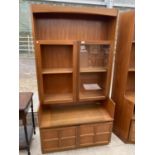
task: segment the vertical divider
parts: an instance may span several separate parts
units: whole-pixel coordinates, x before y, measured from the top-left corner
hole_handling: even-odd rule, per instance
[[[75,41],[73,44],[73,76],[72,74],[73,78],[73,102],[76,103],[77,99],[77,91],[76,89],[77,85],[76,87],[77,83],[77,68],[76,70],[77,62],[77,44]]]
[[[43,102],[44,98],[44,94],[43,83],[42,70],[41,72],[42,68],[42,64],[41,61],[42,63],[41,58],[41,49],[39,41],[36,41],[36,52],[37,50],[36,54],[37,58],[36,56],[37,61],[36,59],[37,63],[37,75],[39,80],[37,80],[38,82],[38,89],[41,91],[37,91],[41,93],[39,93],[40,101]]]
[[[80,48],[80,43],[78,42],[76,42],[76,67],[77,65],[76,70],[76,101],[79,102],[79,98],[80,88],[80,52],[79,54]]]

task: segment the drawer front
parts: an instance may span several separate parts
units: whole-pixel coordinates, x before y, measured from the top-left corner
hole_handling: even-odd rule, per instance
[[[135,120],[131,121],[131,123],[129,135],[129,141],[134,142],[135,142],[135,121],[133,121]]]

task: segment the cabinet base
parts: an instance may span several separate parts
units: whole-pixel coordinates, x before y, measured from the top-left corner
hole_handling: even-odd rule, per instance
[[[47,153],[52,152],[65,150],[72,149],[80,148],[85,147],[99,145],[104,145],[109,143],[111,139],[112,127],[112,122],[103,122],[105,123],[100,123],[86,124],[82,125],[72,126],[53,128],[47,128],[43,129],[43,128],[40,129],[41,143],[42,153]]]

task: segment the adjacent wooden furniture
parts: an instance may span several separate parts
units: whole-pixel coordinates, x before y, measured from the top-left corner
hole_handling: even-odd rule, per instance
[[[134,28],[134,11],[126,11],[128,12],[124,12],[120,13],[119,18],[118,39],[117,43],[116,56],[115,63],[114,76],[113,83],[112,98],[115,102],[116,104],[114,127],[114,132],[125,142],[130,142],[134,143],[135,141],[135,128],[134,130],[135,124],[135,119],[134,115],[135,111],[135,49]]]
[[[20,92],[19,95],[19,119],[22,120],[23,126],[20,126],[19,129],[19,149],[27,149],[28,151],[28,155],[30,155],[30,144],[32,137],[33,131],[35,135],[35,124],[33,110],[33,102],[32,98],[33,94],[32,92]],[[27,116],[29,109],[30,108],[31,108],[32,120],[32,125],[27,125]]]
[[[114,111],[115,105],[113,101],[109,99],[109,91],[111,79],[111,72],[115,39],[116,26],[118,13],[116,9],[93,8],[79,7],[65,7],[46,5],[32,5],[32,22],[35,50],[38,87],[40,104],[39,113],[39,123],[41,139],[42,153],[75,148],[86,146],[102,144],[106,144],[110,142],[113,120]]]

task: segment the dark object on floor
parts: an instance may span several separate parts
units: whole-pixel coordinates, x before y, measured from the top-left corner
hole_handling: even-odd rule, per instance
[[[30,155],[30,145],[33,133],[33,131],[35,135],[35,125],[33,109],[33,102],[32,98],[33,94],[32,92],[20,92],[19,95],[19,120],[22,120],[23,125],[19,127],[19,149],[27,149],[28,153],[28,155]],[[29,109],[30,108],[31,108],[32,120],[32,125],[27,125],[27,121],[26,117],[28,113]]]

